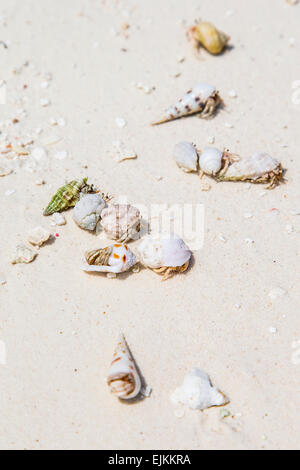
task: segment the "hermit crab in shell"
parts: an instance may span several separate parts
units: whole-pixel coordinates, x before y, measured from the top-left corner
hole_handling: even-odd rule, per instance
[[[273,189],[282,181],[284,172],[283,168],[280,162],[268,154],[263,152],[257,152],[250,157],[234,162],[223,171],[216,175],[216,179],[219,181],[240,181],[258,184],[268,184],[267,189]]]
[[[183,117],[195,114],[198,114],[200,118],[209,118],[214,114],[218,106],[223,103],[223,102],[215,86],[204,83],[200,83],[190,90],[172,106],[168,108],[163,117],[159,120],[153,123],[152,125],[157,125]]]
[[[232,154],[227,151],[220,151],[219,149],[212,147],[206,147],[200,154],[199,160],[200,176],[201,178],[205,174],[211,176],[221,175],[225,173],[230,165],[231,164],[237,161],[239,161],[240,157],[236,155]]]
[[[55,213],[64,211],[70,208],[75,206],[80,197],[80,193],[86,193],[95,192],[92,185],[87,185],[88,178],[84,178],[82,179],[74,180],[59,188],[44,211],[43,216],[49,216]]]
[[[157,236],[149,236],[143,239],[138,248],[138,254],[143,265],[151,269],[158,274],[163,275],[163,280],[167,280],[177,273],[183,273],[188,269],[192,253],[182,239],[176,235],[162,234]]]
[[[76,204],[74,208],[73,214],[73,218],[77,225],[81,228],[85,230],[92,231],[96,230],[98,224],[103,210],[106,206],[106,202],[103,198],[101,194],[98,193],[94,194],[86,194],[82,196]]]
[[[220,54],[226,48],[229,41],[230,37],[221,31],[219,31],[211,22],[206,22],[198,21],[195,25],[189,28],[187,35],[192,42],[194,46],[197,50],[201,47],[203,47],[210,53],[214,55]]]
[[[118,344],[114,353],[112,361],[107,379],[107,383],[110,389],[111,393],[121,399],[126,400],[134,398],[138,395],[141,390],[142,382],[131,354],[123,334],[121,334],[118,341]]]
[[[135,256],[133,252],[129,249],[127,245],[123,244],[115,244],[107,247],[86,252],[85,257],[87,264],[82,267],[83,270],[87,272],[98,272],[118,274],[130,270],[138,261]]]
[[[101,218],[101,224],[107,236],[112,239],[124,243],[132,239],[137,238],[140,231],[141,223],[141,215],[138,209],[128,204],[112,204],[102,211]]]

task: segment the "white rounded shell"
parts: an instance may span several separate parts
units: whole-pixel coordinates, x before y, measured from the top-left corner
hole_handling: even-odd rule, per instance
[[[150,237],[146,237],[141,243],[138,248],[138,252],[142,262],[148,268],[155,269],[162,267],[181,267],[191,258],[191,252],[187,246],[181,238],[175,235],[171,237],[170,236]]]
[[[277,169],[279,165],[279,162],[268,154],[263,152],[257,152],[250,157],[239,161],[232,164],[228,169],[226,173],[226,177],[248,177],[254,179],[259,178],[263,175]]]
[[[183,141],[176,144],[174,150],[174,158],[178,166],[187,172],[197,171],[198,167],[198,155],[196,149],[192,143],[185,141]]]
[[[215,175],[220,171],[222,167],[222,163],[223,153],[219,150],[216,148],[210,147],[206,147],[201,154],[199,160],[199,164],[201,171],[202,171],[208,175]]]
[[[77,225],[83,229],[91,231],[94,231],[100,219],[102,212],[106,205],[105,201],[100,194],[87,194],[82,197],[77,203],[74,208],[73,214],[73,218]]]

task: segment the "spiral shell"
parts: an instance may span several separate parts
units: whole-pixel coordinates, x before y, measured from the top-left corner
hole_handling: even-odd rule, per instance
[[[114,244],[114,245],[100,249],[94,250],[86,253],[85,256],[87,264],[82,267],[83,270],[87,272],[97,272],[114,273],[116,274],[128,271],[132,267],[138,262],[133,252],[124,244]]]
[[[100,194],[87,194],[82,196],[80,200],[76,204],[73,213],[73,218],[77,225],[81,228],[85,230],[94,231],[96,228],[101,216],[101,214],[106,205],[106,203]]]
[[[258,152],[249,157],[233,163],[229,167],[226,172],[217,178],[221,181],[247,181],[253,183],[269,183],[268,189],[273,189],[281,180],[283,176],[283,171],[281,163],[266,153],[262,152]]]
[[[153,125],[157,125],[183,117],[197,113],[203,118],[207,118],[213,115],[217,107],[222,101],[215,87],[204,83],[200,83],[190,90],[172,106],[166,111],[162,119],[152,124]]]
[[[135,398],[140,392],[142,383],[134,361],[131,355],[125,339],[123,335],[120,335],[117,347],[114,353],[112,361],[107,379],[107,383],[110,388],[110,391],[119,398],[124,400]]]
[[[107,236],[112,239],[121,242],[125,243],[131,239],[135,239],[140,231],[141,221],[141,216],[140,211],[136,208],[130,205],[124,204],[113,204],[104,209],[101,215],[101,224]]]
[[[174,152],[174,158],[179,168],[186,172],[193,172],[198,170],[198,155],[194,145],[190,142],[182,141],[175,145]]]
[[[206,22],[200,22],[190,29],[190,33],[196,44],[202,46],[210,53],[214,55],[220,54],[226,47],[230,39],[231,38],[221,31],[218,30],[212,23]]]
[[[138,252],[143,265],[153,270],[159,274],[164,274],[164,281],[177,272],[185,272],[188,268],[191,256],[191,252],[187,246],[181,238],[175,235],[163,235],[163,234],[157,237],[151,236],[144,238],[138,248]]]
[[[203,151],[200,156],[199,161],[200,170],[204,173],[208,175],[215,175],[221,170],[222,166],[223,152],[222,152],[216,148],[210,147],[206,147]]]
[[[54,214],[56,212],[61,212],[66,210],[71,207],[74,207],[79,199],[79,195],[82,190],[87,184],[88,178],[78,180],[74,180],[60,188],[58,190],[44,211],[44,215],[47,216]]]

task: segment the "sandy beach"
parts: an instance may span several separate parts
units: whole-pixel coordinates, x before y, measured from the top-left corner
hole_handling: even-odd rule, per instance
[[[0,147],[15,145],[15,158],[10,160],[1,152],[0,167],[9,162],[14,172],[0,179],[0,379],[1,449],[299,449],[300,367],[299,289],[300,193],[299,123],[300,119],[300,4],[292,6],[284,0],[188,0],[42,0],[0,0]],[[115,197],[146,208],[189,204],[204,207],[204,242],[193,250],[193,261],[188,271],[165,282],[148,268],[109,279],[104,274],[85,274],[81,269],[83,251],[105,245],[105,240],[78,228],[72,219],[72,211],[65,212],[66,226],[52,226],[50,218],[43,217],[43,210],[58,187],[71,180],[84,177]],[[173,159],[173,146],[184,139],[202,149],[214,141],[215,147],[248,156],[261,149],[278,159],[286,170],[285,183],[268,192],[263,185],[221,182],[180,171]],[[132,403],[122,402],[110,394],[105,379],[120,330],[125,335],[146,383],[153,389],[150,396]],[[180,418],[169,397],[193,366],[206,370],[215,385],[230,398],[228,417],[223,418],[218,407],[202,411],[186,409]],[[161,117],[163,111],[198,82],[215,84],[226,105],[213,119],[205,120],[193,116],[152,128],[151,122]],[[230,49],[220,56],[212,56],[202,49],[198,57],[185,33],[197,18],[211,21],[231,36]],[[28,231],[39,225],[51,231],[53,240],[40,249],[34,263],[11,265],[10,260],[15,247],[26,240]],[[117,141],[135,150],[138,158],[118,163]],[[130,243],[133,251],[139,242]]]

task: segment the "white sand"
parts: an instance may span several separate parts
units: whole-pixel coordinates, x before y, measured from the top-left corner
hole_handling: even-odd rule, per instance
[[[7,365],[0,365],[0,406],[1,424],[0,447],[10,449],[161,449],[299,448],[299,339],[299,245],[300,217],[290,213],[300,211],[299,160],[299,132],[300,104],[292,103],[292,84],[300,79],[300,6],[290,6],[283,0],[230,0],[198,1],[160,0],[42,0],[0,0],[0,39],[8,43],[8,50],[0,44],[1,78],[7,81],[8,105],[0,105],[1,121],[19,116],[17,109],[25,109],[28,114],[16,127],[22,135],[43,128],[34,146],[42,146],[56,135],[64,140],[47,147],[51,165],[31,173],[24,169],[0,179],[1,211],[0,278],[8,282],[0,287],[0,350],[6,345]],[[115,280],[80,272],[81,252],[97,245],[97,237],[78,229],[68,212],[66,226],[53,228],[41,213],[56,188],[69,179],[86,175],[109,193],[126,195],[131,203],[204,203],[206,211],[204,248],[196,252],[194,265],[188,273],[162,284],[160,277],[148,270]],[[288,170],[287,183],[261,197],[263,186],[209,182],[212,191],[202,192],[198,176],[183,174],[172,160],[173,145],[180,140],[193,140],[202,149],[213,135],[219,148],[247,155],[261,149],[273,154]],[[120,329],[124,332],[133,353],[153,393],[150,398],[132,405],[120,403],[109,393],[104,381]],[[227,407],[233,416],[220,421],[220,410],[189,411],[179,420],[168,398],[192,366],[203,368],[232,402]],[[164,109],[198,81],[215,83],[228,106],[211,121],[203,121],[194,117],[153,128],[148,123],[160,117]],[[199,17],[212,21],[231,36],[234,49],[217,58],[203,52],[198,61],[185,37],[185,27]],[[54,243],[44,247],[33,264],[10,266],[10,254],[32,228],[40,225],[60,234]],[[118,164],[113,142],[123,140],[137,151],[139,159]],[[278,286],[288,293],[274,300],[267,294]],[[131,85],[134,81],[157,89],[148,94]],[[115,118],[125,118],[127,126],[119,129]],[[68,151],[66,159],[54,159],[55,153]],[[30,63],[17,75],[12,72],[26,61]],[[62,119],[59,126],[51,127],[50,118]],[[236,90],[238,98],[227,97],[229,90]],[[120,31],[125,22],[131,28]]]

